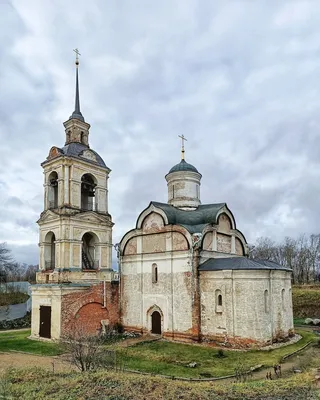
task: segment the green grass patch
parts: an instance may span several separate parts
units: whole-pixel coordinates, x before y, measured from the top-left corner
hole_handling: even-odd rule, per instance
[[[305,318],[295,318],[293,319],[294,325],[306,325],[305,322]]]
[[[207,377],[219,377],[234,374],[235,368],[241,365],[248,369],[251,367],[261,364],[272,367],[275,363],[279,363],[282,357],[301,348],[311,340],[316,340],[317,336],[313,332],[305,331],[299,331],[302,337],[300,341],[294,344],[272,350],[262,351],[257,350],[241,351],[224,350],[224,357],[218,357],[218,349],[196,345],[191,345],[162,341],[151,342],[138,344],[135,346],[120,350],[119,354],[126,368],[152,373],[180,377],[196,378]],[[186,366],[192,362],[196,362],[197,366],[194,369]]]
[[[58,355],[63,353],[59,345],[56,343],[45,342],[28,339],[28,335],[29,337],[31,332],[30,330],[22,330],[24,331],[6,332],[0,332],[0,352],[16,351],[23,352],[31,353],[39,355],[53,356]]]
[[[29,299],[29,295],[24,293],[18,292],[0,292],[0,306],[6,306],[16,304],[24,303]]]

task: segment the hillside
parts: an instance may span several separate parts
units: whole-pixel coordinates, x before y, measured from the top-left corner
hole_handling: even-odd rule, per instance
[[[293,305],[293,312],[295,318],[304,318],[308,317],[313,318],[320,318],[320,286],[294,286],[292,291]]]

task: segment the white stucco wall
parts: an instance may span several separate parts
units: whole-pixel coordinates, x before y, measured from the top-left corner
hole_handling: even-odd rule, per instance
[[[290,273],[283,271],[274,271],[250,270],[246,271],[236,270],[234,271],[209,271],[201,272],[200,279],[202,316],[202,334],[210,336],[222,335],[229,337],[236,337],[261,341],[268,341],[280,335],[288,335],[290,329],[293,329],[292,318],[292,301],[289,292],[291,286]],[[217,312],[215,293],[216,289],[221,291],[223,298],[223,308]],[[281,292],[284,287],[286,295],[283,304]],[[265,291],[268,291],[267,303],[265,301]]]

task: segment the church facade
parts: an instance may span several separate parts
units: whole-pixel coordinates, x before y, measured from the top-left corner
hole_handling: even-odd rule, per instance
[[[75,110],[65,124],[65,146],[52,147],[47,158],[42,164],[44,175],[44,209],[38,221],[40,257],[37,284],[32,286],[32,321],[31,338],[60,339],[78,330],[93,335],[101,333],[105,327],[121,323],[126,330],[159,335],[167,339],[192,342],[207,341],[238,347],[266,344],[293,334],[293,323],[291,289],[291,271],[269,261],[248,259],[249,251],[245,237],[237,228],[235,218],[226,203],[201,204],[200,189],[202,176],[196,168],[185,161],[183,141],[181,161],[166,174],[168,203],[151,202],[139,215],[135,227],[124,235],[118,248],[119,272],[112,270],[112,218],[108,211],[108,180],[110,171],[100,155],[89,147],[89,124],[85,121],[80,109],[78,74],[78,59],[76,59],[76,87]]]
[[[168,191],[168,203],[151,202],[147,208],[138,216],[136,227],[123,236],[121,243],[121,317],[125,329],[146,333],[151,332],[169,339],[187,341],[208,341],[238,347],[270,343],[293,333],[293,322],[291,288],[291,271],[269,261],[248,259],[248,246],[244,236],[237,228],[233,214],[225,203],[202,205],[200,199],[200,187],[201,175],[194,166],[184,161],[184,147],[181,162],[173,167],[166,176]]]

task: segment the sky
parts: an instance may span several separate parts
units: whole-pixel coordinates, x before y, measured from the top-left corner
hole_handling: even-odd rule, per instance
[[[264,235],[280,242],[285,236],[295,237],[302,233],[320,233],[319,197],[320,191],[320,1],[164,0],[160,1],[140,0],[0,0],[0,242],[7,242],[17,262],[38,263],[38,227],[36,222],[43,209],[43,177],[41,165],[52,146],[62,147],[66,139],[63,124],[74,110],[75,70],[73,48],[80,50],[80,93],[82,115],[91,125],[89,141],[91,147],[101,155],[111,172],[109,182],[109,211],[114,221],[113,242],[117,243],[126,232],[134,227],[138,216],[151,200],[167,202],[167,187],[164,177],[171,167],[180,161],[180,134],[186,135],[186,159],[202,173],[201,203],[226,202],[236,218],[237,226],[251,244]]]

